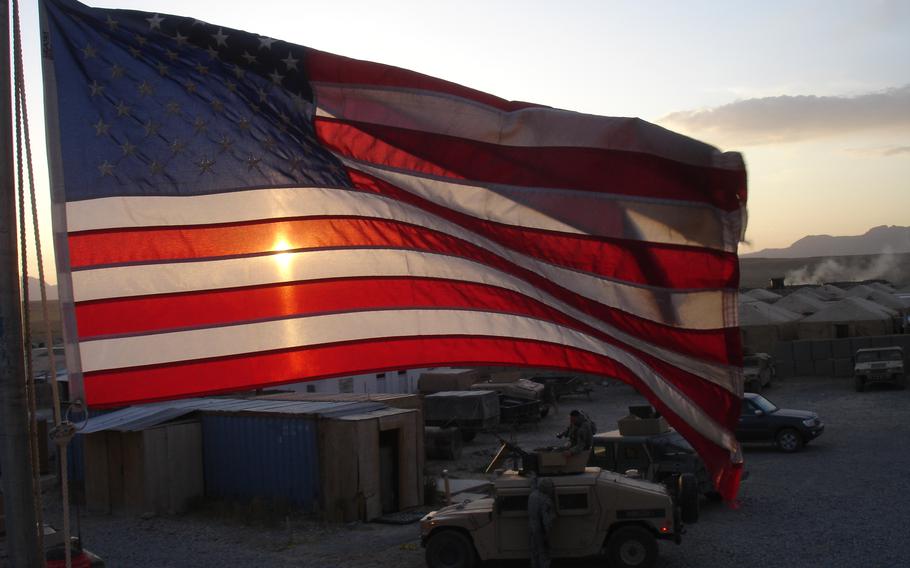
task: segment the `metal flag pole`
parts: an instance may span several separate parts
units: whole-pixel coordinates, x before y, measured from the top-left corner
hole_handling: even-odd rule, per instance
[[[11,69],[10,64],[10,9],[8,0],[4,0],[0,9],[0,55],[0,147],[2,151],[0,155],[0,421],[0,469],[2,473],[7,552],[9,564],[14,568],[40,565],[41,552],[38,547],[34,497],[32,490],[32,462],[30,458],[28,421],[26,402],[19,279],[13,158]]]

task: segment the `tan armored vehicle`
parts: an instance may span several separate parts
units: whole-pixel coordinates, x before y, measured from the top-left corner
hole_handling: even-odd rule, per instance
[[[854,381],[856,391],[862,392],[868,384],[876,382],[890,382],[900,389],[906,388],[907,378],[905,370],[903,349],[897,345],[892,347],[859,349],[855,354]]]
[[[647,568],[654,565],[657,555],[657,539],[666,539],[679,543],[683,532],[682,513],[674,497],[664,485],[649,482],[627,475],[606,471],[596,467],[582,467],[578,473],[548,475],[555,485],[555,504],[558,516],[550,536],[550,549],[552,558],[576,558],[606,555],[611,568]],[[531,472],[508,470],[495,479],[492,497],[449,506],[430,513],[421,520],[421,535],[429,568],[471,568],[486,560],[529,559],[528,497],[532,489]]]

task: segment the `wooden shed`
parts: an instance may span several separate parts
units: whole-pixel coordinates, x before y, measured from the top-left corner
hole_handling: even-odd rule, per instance
[[[176,514],[186,510],[191,499],[202,496],[204,491],[202,449],[202,432],[200,422],[193,420],[158,425],[135,431],[105,430],[84,435],[85,500],[88,510],[109,513],[116,510],[124,510],[137,513]]]
[[[118,510],[172,514],[185,510],[190,499],[199,496],[241,500],[262,499],[283,500],[306,511],[321,512],[327,521],[367,520],[423,504],[424,453],[422,411],[409,408],[391,408],[375,400],[317,401],[304,400],[207,398],[158,403],[128,408],[91,419],[80,436],[87,506],[102,513]],[[418,397],[409,397],[406,404],[414,404]]]
[[[371,520],[385,514],[418,506],[423,503],[423,475],[424,463],[423,426],[420,411],[389,408],[331,418],[323,418],[320,422],[320,442],[322,489],[325,519],[331,521]]]

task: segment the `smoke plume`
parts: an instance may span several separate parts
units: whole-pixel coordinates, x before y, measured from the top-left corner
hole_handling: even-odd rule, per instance
[[[879,255],[857,257],[853,259],[843,257],[838,259],[830,258],[820,262],[812,263],[798,269],[789,271],[785,275],[785,285],[791,285],[810,284],[815,285],[833,282],[856,282],[868,280],[881,279],[894,283],[904,282],[910,280],[910,268],[905,261],[906,255],[895,254],[889,249]]]

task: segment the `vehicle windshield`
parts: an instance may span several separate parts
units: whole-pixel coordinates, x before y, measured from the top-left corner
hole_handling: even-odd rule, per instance
[[[857,354],[857,362],[861,363],[865,363],[877,361],[902,361],[902,353],[898,350],[888,350],[886,351],[874,351],[862,352]]]
[[[768,400],[760,395],[756,395],[750,399],[753,404],[767,414],[775,412],[779,408]]]
[[[652,445],[658,449],[661,454],[684,453],[695,453],[693,448],[677,431],[673,431],[654,437],[651,441]]]

